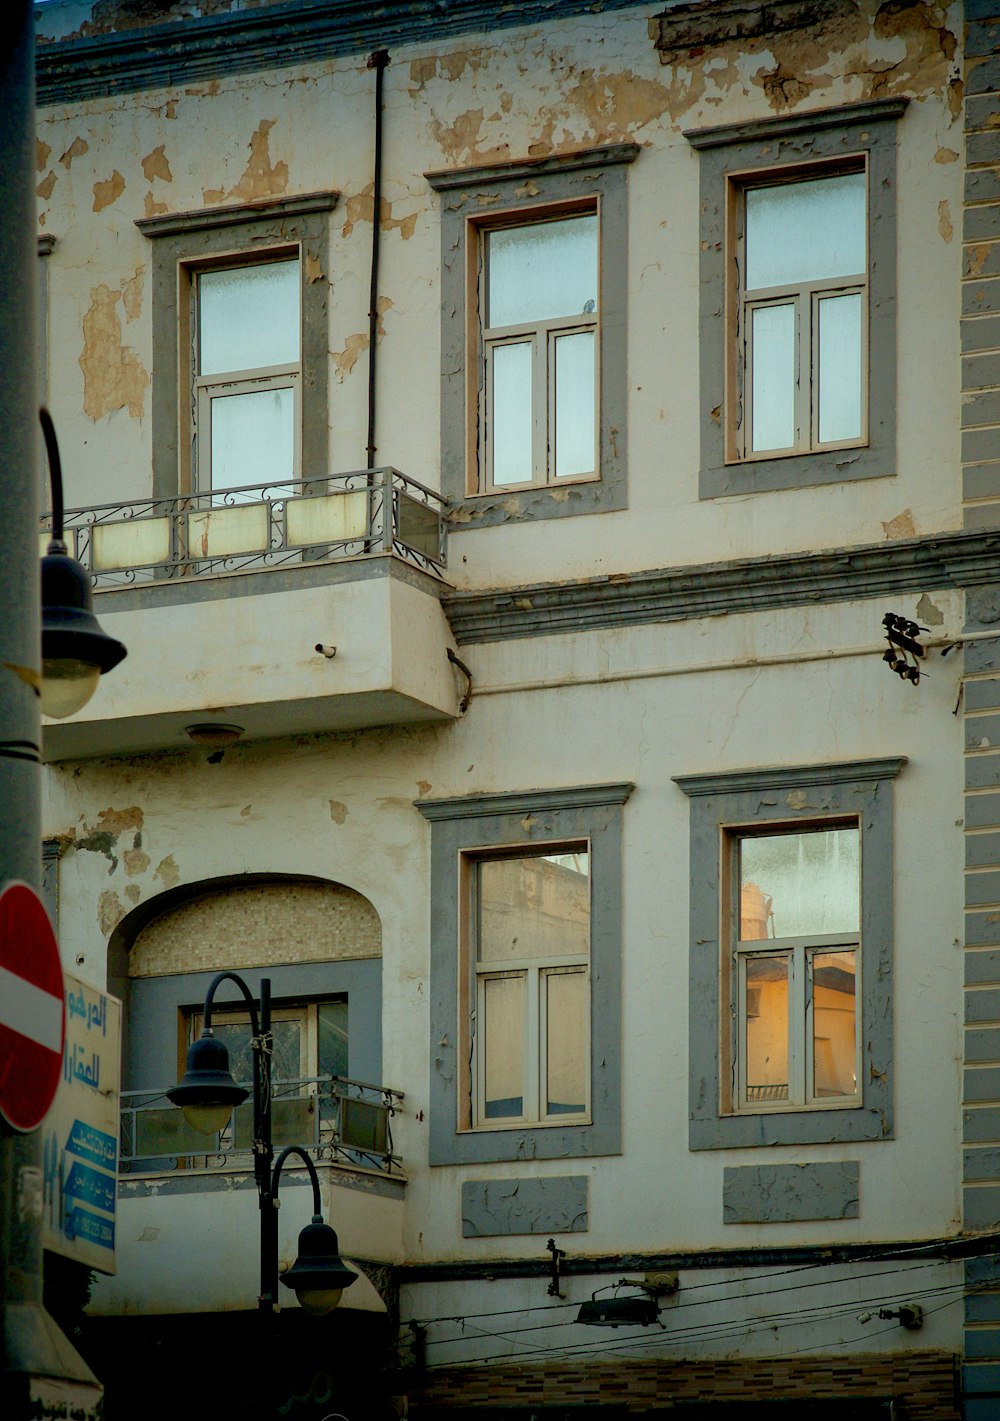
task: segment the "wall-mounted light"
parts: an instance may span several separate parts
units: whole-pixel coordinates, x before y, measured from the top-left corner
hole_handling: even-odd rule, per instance
[[[117,666],[127,654],[124,645],[104,632],[93,612],[90,579],[81,563],[69,556],[63,534],[63,495],[61,466],[53,422],[44,408],[39,411],[47,452],[52,500],[52,534],[41,563],[42,670],[40,692],[42,713],[52,718],[66,718],[82,708],[92,697],[101,675]]]

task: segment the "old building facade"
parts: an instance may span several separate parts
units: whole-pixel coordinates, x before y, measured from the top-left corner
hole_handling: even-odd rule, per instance
[[[123,1126],[115,1275],[97,1280],[85,1333],[114,1418],[132,1414],[138,1377],[157,1377],[144,1416],[209,1397],[219,1415],[348,1416],[799,1415],[982,1421],[1000,1414],[1000,597],[1000,99],[997,17],[970,2],[582,3],[92,3],[38,7],[38,166],[41,380],[63,444],[69,531],[94,580],[96,613],[129,654],[81,713],[45,726],[47,840],[66,965],[123,1000]],[[321,1324],[286,1306],[278,1335],[255,1340],[256,1214],[245,1125],[199,1147],[166,1105],[213,974],[273,983],[277,1129],[315,1154],[328,1216],[362,1278]],[[600,1328],[577,1320],[582,1303],[653,1301],[656,1320]],[[237,998],[219,994],[216,1026],[244,1066],[250,1027]],[[309,1212],[292,1167],[280,1212],[284,1260]]]

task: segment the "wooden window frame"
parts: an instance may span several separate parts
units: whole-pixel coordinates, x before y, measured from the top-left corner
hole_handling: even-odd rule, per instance
[[[768,824],[766,830],[746,825],[727,825],[724,830],[723,901],[724,926],[721,1000],[729,1003],[730,1030],[722,1032],[723,1113],[756,1115],[819,1110],[857,1109],[862,1105],[863,963],[861,932],[844,932],[814,935],[791,935],[765,939],[740,939],[740,846],[745,840],[766,835],[799,835],[831,829],[850,829],[858,832],[858,905],[862,891],[861,823],[858,817],[832,819],[823,818]],[[830,1097],[816,1095],[810,1046],[813,1036],[812,963],[818,952],[846,950],[855,951],[855,1091],[850,1095]],[[749,1100],[747,1092],[746,1000],[745,977],[747,960],[781,957],[789,961],[788,1000],[788,1097],[784,1100]]]
[[[186,419],[182,419],[182,475],[185,488],[193,492],[214,493],[221,501],[229,491],[225,486],[215,490],[212,477],[211,438],[212,409],[216,398],[275,389],[291,389],[293,396],[293,467],[288,478],[275,478],[275,484],[302,478],[302,437],[303,303],[301,291],[303,265],[302,244],[297,242],[259,251],[232,250],[198,261],[186,261],[179,263],[180,309],[183,314],[179,348],[186,365],[180,387],[187,390]],[[200,372],[200,308],[199,279],[203,275],[234,268],[251,268],[291,260],[297,262],[300,291],[299,312],[299,358],[297,362],[212,373],[204,377]]]
[[[591,1088],[591,1060],[592,1036],[591,1009],[593,857],[588,839],[543,844],[529,852],[526,847],[473,851],[463,854],[460,874],[464,928],[460,941],[463,969],[460,973],[460,1024],[465,1037],[461,1057],[465,1065],[461,1089],[462,1099],[468,1102],[464,1128],[479,1131],[585,1125],[592,1123]],[[479,961],[479,868],[483,863],[531,858],[549,858],[564,853],[587,852],[590,901],[587,952],[574,958],[564,954],[538,954],[501,963]],[[523,1114],[490,1119],[485,1114],[485,1065],[480,1023],[485,1021],[484,998],[487,981],[514,976],[525,981],[523,1047]],[[550,976],[582,972],[585,976],[585,1029],[586,1053],[582,1068],[587,1100],[583,1112],[548,1114],[543,1106],[548,1037],[545,984]]]
[[[870,367],[869,296],[871,260],[870,225],[870,166],[867,152],[863,151],[833,160],[727,174],[727,267],[732,275],[727,297],[727,337],[726,460],[731,463],[749,463],[867,446],[869,442],[869,371]],[[746,258],[746,195],[751,190],[857,173],[865,173],[865,272],[776,287],[748,289],[745,284]],[[861,430],[859,436],[839,441],[822,441],[819,436],[819,333],[818,304],[824,297],[861,295]],[[793,444],[779,449],[753,450],[753,389],[752,312],[765,306],[790,305],[795,306],[795,438]]]
[[[601,309],[602,271],[601,198],[597,193],[591,197],[506,212],[500,217],[469,217],[467,290],[470,294],[467,330],[467,408],[470,412],[466,466],[470,473],[468,497],[495,497],[535,488],[552,488],[600,480],[601,380]],[[552,223],[585,214],[596,218],[596,251],[598,300],[597,311],[505,327],[487,327],[484,318],[488,272],[486,236],[492,232]],[[532,350],[532,477],[521,482],[495,484],[492,475],[492,351],[499,346],[531,342]],[[590,331],[594,333],[594,469],[585,473],[557,475],[555,424],[555,350],[558,337]]]

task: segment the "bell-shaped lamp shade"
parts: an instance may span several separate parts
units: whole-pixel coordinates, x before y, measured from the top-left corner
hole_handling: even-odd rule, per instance
[[[104,633],[93,611],[89,577],[81,564],[67,554],[65,544],[53,538],[41,565],[42,597],[42,665],[41,708],[44,714],[53,718],[64,718],[81,709],[94,693],[101,674],[112,669],[126,656],[126,649],[120,642]]]
[[[318,1216],[314,1214],[312,1222],[300,1232],[296,1262],[280,1278],[281,1282],[295,1291],[302,1307],[314,1315],[323,1315],[333,1310],[340,1301],[343,1290],[354,1282],[358,1275],[340,1260],[337,1233]]]
[[[199,1133],[214,1135],[226,1125],[234,1107],[247,1099],[249,1092],[235,1081],[230,1071],[228,1049],[207,1031],[201,1037],[188,1048],[185,1075],[177,1085],[166,1092],[171,1102],[181,1108],[189,1125]]]
[[[586,1325],[616,1328],[620,1326],[648,1326],[658,1322],[658,1308],[655,1299],[648,1296],[630,1296],[601,1299],[594,1298],[581,1304],[576,1321]]]

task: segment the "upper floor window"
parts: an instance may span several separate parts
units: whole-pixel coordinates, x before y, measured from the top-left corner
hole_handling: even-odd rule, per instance
[[[481,230],[479,459],[481,492],[595,475],[597,471],[597,429],[598,223],[596,212],[507,227]]]
[[[300,380],[301,373],[300,262],[297,255],[250,265],[193,271],[192,292],[195,307],[193,352],[193,414],[198,488],[223,490],[272,481],[286,481],[299,476]]]
[[[330,216],[339,195],[332,191],[301,194],[257,203],[162,214],[135,223],[152,244],[153,345],[159,353],[152,388],[153,495],[158,498],[326,476],[330,459],[329,380]]]
[[[735,189],[738,224],[736,271],[742,275],[738,292],[739,386],[731,400],[737,453],[746,459],[861,444],[867,438],[867,178],[863,170]]]
[[[842,107],[688,131],[685,135],[700,158],[699,354],[700,498],[811,487],[896,474],[896,201],[897,123],[906,111],[906,99],[879,99]]]
[[[452,532],[535,519],[619,510],[627,506],[627,448],[628,166],[639,154],[638,144],[623,143],[521,161],[427,173],[430,186],[447,197],[441,208],[441,491],[453,504]]]

